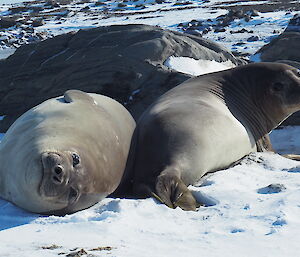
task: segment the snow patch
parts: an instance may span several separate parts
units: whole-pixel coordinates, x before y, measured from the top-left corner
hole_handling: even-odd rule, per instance
[[[257,53],[255,54],[251,56],[250,56],[249,60],[253,62],[261,62],[261,53]]]
[[[296,154],[300,154],[300,131],[299,126],[288,126],[281,129],[277,129],[272,131],[270,135],[271,142],[273,147],[276,151],[277,152],[281,154],[292,154],[290,153]]]
[[[235,67],[235,64],[234,64],[229,60],[225,62],[219,62],[207,60],[197,60],[192,58],[186,57],[177,57],[171,56],[165,61],[164,65],[179,72],[180,72],[196,76],[205,74],[224,70],[229,69]]]
[[[12,48],[7,48],[5,49],[0,49],[0,60],[3,59],[5,59],[11,55],[17,50]]]

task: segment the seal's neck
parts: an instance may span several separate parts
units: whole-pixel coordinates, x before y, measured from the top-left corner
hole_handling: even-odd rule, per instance
[[[262,90],[257,88],[257,82],[254,77],[244,76],[230,76],[220,79],[219,83],[216,83],[208,90],[224,102],[236,119],[240,121],[243,126],[248,129],[255,139],[259,151],[265,149],[265,140],[268,139],[267,134],[279,125],[284,119],[288,117],[288,114],[280,112],[283,110],[272,110],[268,104],[268,100],[262,92]]]

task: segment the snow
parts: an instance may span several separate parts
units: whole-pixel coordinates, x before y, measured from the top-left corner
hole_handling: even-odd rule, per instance
[[[1,4],[13,4],[26,2],[35,1],[33,0],[1,0],[0,3]]]
[[[212,61],[206,60],[196,60],[192,58],[186,57],[176,57],[172,56],[168,58],[164,64],[165,65],[170,68],[180,72],[196,76],[208,73],[213,72],[229,69],[235,67],[235,66],[231,61],[221,62]]]
[[[280,129],[274,130],[270,135],[273,147],[280,153],[282,154],[286,154],[293,153],[300,154],[300,136],[299,131],[297,126],[287,126],[289,127],[285,127],[283,131]]]
[[[63,217],[37,215],[22,210],[7,201],[0,200],[0,256],[40,257],[64,256],[80,251],[86,256],[113,256],[124,257],[171,256],[248,257],[252,256],[267,257],[298,256],[300,248],[299,241],[300,219],[300,163],[272,153],[255,153],[244,159],[240,165],[214,173],[200,186],[189,186],[195,197],[206,204],[196,212],[186,212],[179,209],[170,209],[152,199],[139,200],[135,199],[117,199],[107,198],[91,208]],[[102,9],[88,4],[68,5],[73,14],[59,22],[48,19],[44,25],[35,29],[42,32],[46,30],[55,35],[75,30],[103,25],[138,23],[157,25],[174,30],[179,30],[177,25],[194,19],[203,20],[211,18],[213,23],[218,16],[227,13],[225,9],[212,9],[211,7],[221,2],[217,0],[205,1],[192,1],[193,9],[175,10],[174,1],[152,6],[153,0],[147,0],[145,10],[134,6],[145,1],[127,1],[128,6],[122,10],[129,16],[103,16]],[[235,51],[253,54],[273,37],[281,33],[295,12],[287,13],[281,11],[270,13],[261,13],[247,23],[240,20],[234,21],[225,32],[216,33],[210,32],[204,36],[220,43]],[[182,57],[170,57],[165,63],[169,68],[195,75],[230,68],[233,64],[229,62],[219,63]],[[275,150],[282,154],[289,153],[300,154],[300,127],[294,126],[273,131],[270,135]],[[252,35],[259,35],[259,41],[247,42],[252,33],[230,34],[229,30],[237,30],[243,27],[256,32]],[[99,11],[97,21],[76,10],[89,5],[92,11]],[[7,57],[12,49],[0,51],[0,59]],[[110,10],[116,9],[116,1],[106,1]],[[0,4],[23,2],[20,0],[1,0]],[[250,60],[259,61],[260,55],[254,55]],[[236,4],[236,0],[227,0],[228,4]],[[139,93],[138,89],[133,91],[131,97]],[[15,33],[13,29],[6,33]],[[254,4],[249,1],[243,4]],[[0,11],[8,9],[0,7]],[[238,45],[235,43],[247,43]]]
[[[300,225],[299,215],[300,211],[299,199],[300,195],[300,169],[299,162],[286,159],[276,154],[270,153],[255,153],[244,159],[241,164],[229,169],[217,172],[211,176],[199,187],[189,186],[197,199],[203,200],[207,203],[207,207],[200,207],[197,212],[185,212],[178,208],[174,210],[156,202],[152,199],[139,200],[135,199],[116,199],[108,198],[96,205],[86,210],[62,217],[50,216],[44,216],[28,213],[3,200],[0,200],[0,247],[2,256],[26,256],[30,257],[41,256],[47,257],[60,255],[64,256],[82,249],[93,256],[152,256],[200,256],[220,257],[249,256],[281,256],[297,256],[300,249],[298,242]],[[283,152],[296,148],[300,149],[299,137],[300,127],[289,127],[272,132],[272,139]],[[269,190],[269,184],[274,184],[275,190]],[[277,143],[281,140],[285,140],[284,144]],[[100,247],[101,251],[91,250]]]
[[[0,49],[0,60],[3,59],[7,58],[8,57],[14,53],[16,49],[8,48],[4,49]]]
[[[257,53],[255,54],[250,57],[250,61],[255,62],[261,62],[261,53]]]

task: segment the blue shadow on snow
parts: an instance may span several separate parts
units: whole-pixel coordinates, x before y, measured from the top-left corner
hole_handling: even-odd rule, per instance
[[[0,199],[0,231],[12,228],[23,225],[28,224],[38,218],[41,217],[40,215],[31,213],[21,209],[17,207],[11,203],[4,200]]]

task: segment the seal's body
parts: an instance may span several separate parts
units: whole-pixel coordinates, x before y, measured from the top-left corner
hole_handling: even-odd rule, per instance
[[[0,144],[0,196],[5,199],[31,212],[62,215],[84,209],[98,202],[116,189],[122,177],[126,163],[132,134],[135,127],[135,121],[124,107],[112,99],[101,95],[89,94],[75,90],[69,90],[61,97],[50,99],[26,112],[11,126]]]
[[[133,175],[133,193],[145,197],[153,195],[169,206],[174,207],[178,206],[186,210],[194,210],[198,204],[186,186],[196,184],[205,174],[228,167],[232,164],[251,152],[269,150],[268,133],[277,126],[292,113],[300,109],[300,84],[299,71],[287,65],[281,64],[259,63],[261,64],[251,64],[220,72],[213,73],[193,78],[170,90],[149,107],[143,115],[138,123],[135,134],[135,154],[131,156]]]

